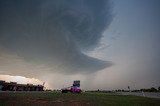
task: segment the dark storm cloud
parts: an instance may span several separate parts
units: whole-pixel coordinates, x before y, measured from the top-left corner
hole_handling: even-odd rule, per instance
[[[104,68],[112,65],[112,63],[108,61],[104,61],[94,58],[88,56],[82,53],[83,50],[91,50],[97,46],[99,41],[102,36],[103,31],[108,27],[112,19],[110,7],[110,4],[108,0],[1,0],[0,3],[0,46],[6,49],[11,53],[17,54],[18,56],[23,57],[25,61],[31,62],[35,62],[45,64],[51,68],[51,70],[60,72],[71,73],[94,72]]]

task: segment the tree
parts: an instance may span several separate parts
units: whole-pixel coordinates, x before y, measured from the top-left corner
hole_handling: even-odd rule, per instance
[[[151,90],[151,92],[157,92],[157,89],[153,87],[149,90]]]
[[[160,90],[160,85],[158,88],[159,92]]]

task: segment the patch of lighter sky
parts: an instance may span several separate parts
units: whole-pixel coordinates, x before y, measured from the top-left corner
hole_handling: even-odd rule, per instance
[[[18,76],[4,75],[0,75],[0,80],[3,80],[7,82],[16,82],[20,84],[28,84],[26,83],[34,84],[38,84],[42,85],[43,83],[43,81],[33,78],[27,78],[22,76]]]

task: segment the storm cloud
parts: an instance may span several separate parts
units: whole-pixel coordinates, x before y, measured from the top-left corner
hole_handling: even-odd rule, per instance
[[[88,73],[95,72],[99,70],[103,69],[112,65],[112,62],[108,61],[100,60],[93,57],[90,57],[82,52],[85,51],[92,50],[98,46],[103,33],[111,23],[112,19],[111,8],[110,0],[50,0],[0,0],[0,43],[1,53],[4,49],[10,54],[15,54],[25,62],[32,63],[38,65],[43,65],[51,71],[70,74],[81,73]],[[2,72],[1,73],[10,73],[8,72]]]

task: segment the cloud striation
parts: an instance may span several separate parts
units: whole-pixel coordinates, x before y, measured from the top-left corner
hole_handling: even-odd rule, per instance
[[[45,65],[46,67],[50,67],[50,71],[70,74],[81,73],[88,73],[95,72],[99,70],[103,69],[112,65],[111,61],[106,61],[87,56],[87,55],[81,52],[84,50],[92,50],[97,47],[103,32],[110,24],[112,20],[110,0],[1,0],[0,3],[0,47],[8,51],[8,53],[17,55],[25,61],[30,63],[34,63],[38,65]]]

